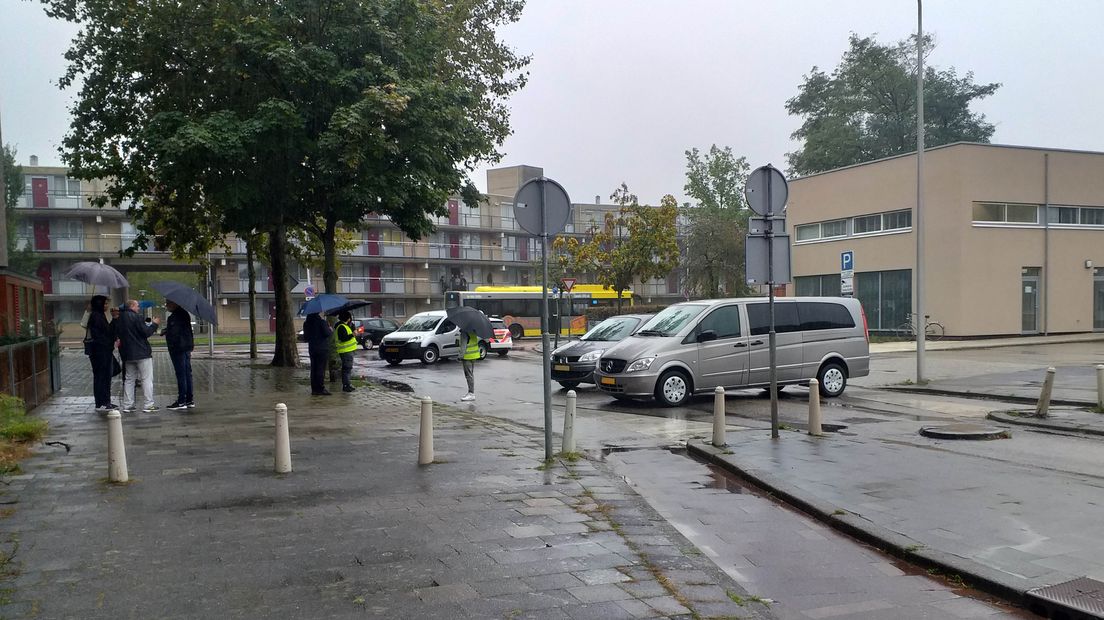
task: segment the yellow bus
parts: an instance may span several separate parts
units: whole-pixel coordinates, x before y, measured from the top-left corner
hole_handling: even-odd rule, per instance
[[[542,294],[542,286],[479,286],[473,291],[450,291],[445,294],[445,308],[461,305],[475,307],[487,315],[501,317],[510,330],[513,338],[526,336],[540,336],[540,302]],[[586,331],[585,310],[590,307],[617,305],[617,291],[594,284],[576,284],[570,293],[555,293],[549,289],[550,333],[560,330],[561,335],[580,335]],[[622,294],[622,305],[631,306],[633,302],[632,290],[624,290]]]

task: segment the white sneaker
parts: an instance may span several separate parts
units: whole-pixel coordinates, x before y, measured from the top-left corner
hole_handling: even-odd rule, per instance
[[[475,396],[474,394],[469,392],[459,400],[464,401],[473,401],[475,400]]]

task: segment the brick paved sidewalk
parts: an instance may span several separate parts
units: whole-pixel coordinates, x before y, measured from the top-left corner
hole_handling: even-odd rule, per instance
[[[542,467],[542,437],[530,429],[452,409],[437,407],[437,464],[417,467],[417,402],[412,395],[372,386],[324,398],[308,397],[305,371],[278,370],[239,361],[195,359],[196,410],[123,416],[132,483],[118,486],[106,483],[106,421],[92,410],[87,363],[81,355],[63,357],[64,391],[37,412],[51,422],[50,439],[71,447],[41,447],[23,466],[24,474],[5,478],[0,499],[11,512],[0,520],[0,540],[8,561],[0,614],[4,617],[77,618],[334,618],[374,616],[392,618],[543,618],[768,617],[771,613],[728,578],[602,464],[583,460]],[[273,403],[288,403],[295,472],[283,476],[272,473]],[[157,354],[155,381],[160,404],[173,400],[175,387],[166,355]]]

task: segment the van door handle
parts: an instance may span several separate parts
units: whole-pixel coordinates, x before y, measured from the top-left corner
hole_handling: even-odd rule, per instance
[[[743,342],[739,342],[734,345],[734,347],[739,348],[743,348],[748,346],[748,344]]]
[[[757,341],[753,341],[749,344],[754,345],[761,345],[765,343],[761,340],[755,340]]]

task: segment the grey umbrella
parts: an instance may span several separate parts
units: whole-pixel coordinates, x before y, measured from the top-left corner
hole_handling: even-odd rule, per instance
[[[494,330],[485,314],[481,311],[469,306],[458,306],[445,310],[448,317],[462,332],[475,333],[480,339],[489,340],[494,337]]]
[[[128,281],[119,271],[109,265],[91,261],[76,262],[64,275],[64,277],[94,285],[104,286],[108,288],[120,288],[129,286]]]
[[[217,314],[214,307],[198,292],[184,284],[172,281],[160,281],[151,283],[151,288],[160,293],[168,300],[175,303],[190,314],[198,316],[212,324],[217,325]]]

